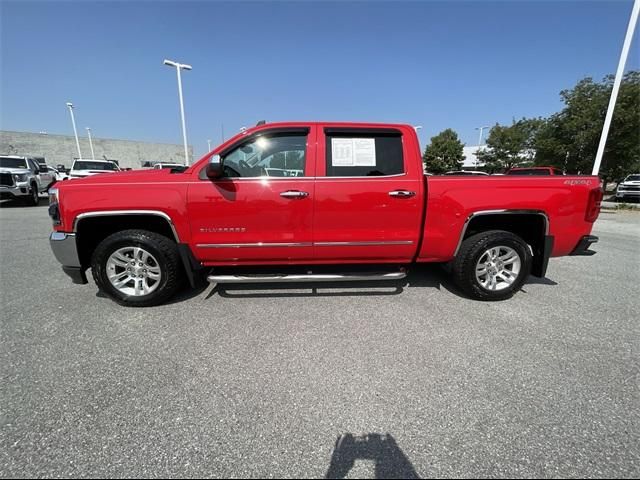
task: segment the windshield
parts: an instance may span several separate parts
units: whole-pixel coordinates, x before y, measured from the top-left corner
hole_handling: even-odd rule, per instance
[[[640,175],[630,175],[624,180],[627,181],[640,181]]]
[[[76,161],[73,167],[74,170],[100,170],[113,171],[118,170],[114,163],[108,162],[79,161]]]
[[[25,158],[0,157],[0,167],[9,168],[22,168],[27,169],[28,167]]]

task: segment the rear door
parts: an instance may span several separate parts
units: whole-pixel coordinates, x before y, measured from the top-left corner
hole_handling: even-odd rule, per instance
[[[193,246],[196,257],[212,264],[244,264],[296,263],[313,259],[312,230],[314,187],[315,150],[311,128],[301,127],[261,131],[251,135],[221,153],[226,177],[213,181],[197,173],[197,180],[188,188],[188,206]]]
[[[414,158],[418,150],[413,134],[402,128],[357,128],[326,125],[318,127],[317,175],[315,193],[314,238],[315,258],[319,260],[347,262],[410,262],[415,255],[419,241],[424,193],[423,174],[420,161]]]

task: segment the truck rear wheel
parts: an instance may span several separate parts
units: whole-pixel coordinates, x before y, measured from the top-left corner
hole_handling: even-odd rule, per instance
[[[531,269],[532,258],[528,245],[518,236],[510,232],[498,230],[493,230],[476,234],[464,240],[452,266],[453,276],[456,283],[463,291],[475,299],[491,301],[509,299],[521,288]]]
[[[144,230],[125,230],[111,235],[99,244],[92,255],[91,264],[93,277],[100,290],[118,303],[125,306],[142,307],[158,305],[169,299],[178,289],[182,276],[179,254],[175,242],[157,233]]]

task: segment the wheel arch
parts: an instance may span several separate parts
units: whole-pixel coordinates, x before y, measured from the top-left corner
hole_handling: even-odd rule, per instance
[[[519,236],[530,246],[533,257],[532,275],[539,277],[544,277],[553,246],[553,237],[549,234],[550,224],[548,215],[543,210],[485,210],[471,213],[467,218],[463,227],[454,255],[457,256],[463,241],[473,235],[491,230],[504,230]]]
[[[100,211],[82,213],[75,218],[73,224],[73,230],[76,234],[79,258],[82,266],[88,266],[93,252],[99,243],[108,236],[119,231],[131,229],[142,229],[160,234],[179,244],[180,239],[170,216],[163,212],[148,210]]]

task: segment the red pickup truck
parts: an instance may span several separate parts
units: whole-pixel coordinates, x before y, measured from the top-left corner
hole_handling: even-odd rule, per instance
[[[264,124],[238,134],[186,169],[131,171],[67,181],[51,190],[49,212],[55,226],[50,241],[54,254],[75,283],[87,283],[85,272],[90,266],[97,287],[121,305],[148,306],[165,302],[187,280],[193,287],[205,276],[211,283],[244,283],[364,280],[391,280],[403,278],[409,264],[432,262],[447,263],[458,286],[472,298],[497,301],[514,295],[529,274],[544,276],[549,258],[566,255],[591,255],[590,245],[598,239],[590,234],[600,210],[602,191],[598,176],[485,176],[481,177],[425,176],[417,137],[413,126],[397,124],[295,122]]]

